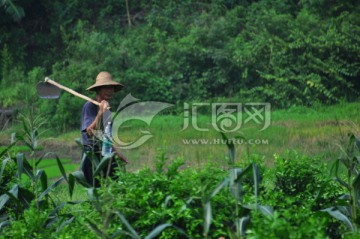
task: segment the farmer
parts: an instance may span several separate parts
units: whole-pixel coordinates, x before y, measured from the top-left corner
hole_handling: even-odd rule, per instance
[[[109,101],[112,97],[114,93],[122,89],[123,85],[113,80],[111,74],[107,72],[101,72],[97,75],[95,84],[92,85],[86,89],[88,90],[97,92],[95,100],[101,104],[98,106],[90,102],[85,103],[82,110],[81,119],[81,139],[84,150],[82,160],[81,168],[84,174],[86,181],[91,185],[97,187],[99,186],[99,181],[92,176],[95,169],[93,162],[93,160],[101,161],[101,146],[102,144],[101,137],[95,137],[99,136],[98,132],[103,132],[104,128],[103,124],[106,119],[105,116],[110,115],[111,117],[111,112],[108,110],[109,106]],[[104,177],[109,176],[114,176],[114,172],[117,165],[113,158],[107,166],[102,172]],[[113,146],[113,151],[123,162],[128,163],[127,158],[117,149]]]

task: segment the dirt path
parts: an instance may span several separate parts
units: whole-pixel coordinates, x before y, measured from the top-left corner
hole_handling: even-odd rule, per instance
[[[44,154],[48,153],[52,153],[56,154],[59,158],[65,158],[70,159],[74,163],[79,163],[81,160],[81,148],[74,142],[76,141],[71,142],[67,142],[62,140],[59,140],[52,138],[48,139],[40,140],[39,145],[42,149],[35,152],[35,155],[31,156],[36,158],[44,156]],[[3,138],[0,138],[0,146],[5,146],[10,144],[9,140],[5,138],[1,137]],[[53,157],[55,156],[50,154],[49,156],[44,158],[55,158]],[[24,151],[25,155],[29,153]]]
[[[43,154],[47,152],[51,152],[55,154],[60,158],[68,158],[72,160],[72,162],[76,163],[81,161],[81,148],[74,142],[65,142],[54,139],[48,139],[44,141],[39,144],[44,148],[43,150],[38,152],[37,154]]]

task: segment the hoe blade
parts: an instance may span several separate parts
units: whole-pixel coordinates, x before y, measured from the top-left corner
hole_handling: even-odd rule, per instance
[[[45,82],[41,82],[36,85],[37,92],[40,98],[52,99],[56,99],[59,98],[61,91],[61,89],[49,83]]]

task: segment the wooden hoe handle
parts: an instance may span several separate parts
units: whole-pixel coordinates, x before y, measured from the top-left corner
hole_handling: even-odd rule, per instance
[[[56,82],[52,80],[48,77],[45,77],[45,82],[49,83],[55,86],[72,94],[87,101],[89,101],[99,106],[100,104],[100,103],[90,98],[75,91]]]

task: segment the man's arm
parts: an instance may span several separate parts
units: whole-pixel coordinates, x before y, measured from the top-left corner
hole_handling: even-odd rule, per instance
[[[94,120],[86,129],[87,134],[90,136],[94,135],[93,134],[93,131],[97,128],[99,128],[99,124],[103,115],[105,110],[109,107],[109,103],[107,101],[103,100],[104,101],[101,101],[99,106],[99,110]]]

